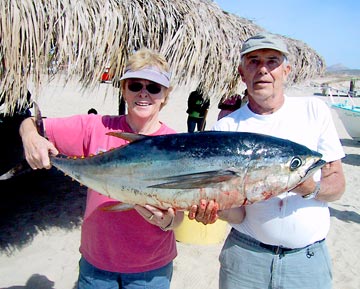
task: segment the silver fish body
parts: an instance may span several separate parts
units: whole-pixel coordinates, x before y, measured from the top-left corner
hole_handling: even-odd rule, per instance
[[[238,132],[222,132],[209,131],[198,133],[185,133],[157,136],[141,136],[118,132],[118,136],[127,139],[135,138],[136,140],[124,146],[95,156],[82,159],[75,159],[60,157],[51,157],[52,164],[63,172],[84,185],[100,193],[127,204],[151,205],[161,208],[173,207],[182,210],[186,210],[194,204],[198,204],[200,199],[215,200],[219,203],[220,209],[226,209],[252,203],[270,198],[293,188],[310,176],[326,163],[321,159],[322,155],[302,145],[290,141],[261,134]]]

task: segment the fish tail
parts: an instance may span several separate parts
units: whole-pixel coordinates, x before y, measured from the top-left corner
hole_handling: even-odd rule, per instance
[[[7,180],[13,177],[21,175],[26,173],[32,170],[26,160],[24,160],[18,164],[14,167],[5,173],[0,176],[0,180]]]

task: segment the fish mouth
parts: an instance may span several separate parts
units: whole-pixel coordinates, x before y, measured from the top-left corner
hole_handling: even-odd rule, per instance
[[[315,162],[309,167],[305,173],[305,177],[304,175],[303,180],[306,180],[309,176],[313,175],[313,173],[322,167],[326,164],[326,161],[325,161],[321,159],[319,159],[319,160]]]

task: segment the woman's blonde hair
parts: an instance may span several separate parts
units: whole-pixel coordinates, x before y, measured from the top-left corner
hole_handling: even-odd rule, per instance
[[[146,48],[142,48],[134,53],[129,57],[125,71],[129,70],[133,71],[140,70],[146,67],[157,67],[161,71],[168,73],[170,72],[170,68],[168,63],[166,59],[161,55],[155,51],[151,49]],[[168,101],[169,95],[172,89],[171,85],[169,88],[165,88],[165,99],[160,108],[161,109],[166,105]],[[126,79],[121,81],[121,85],[122,93],[124,93],[125,87]]]

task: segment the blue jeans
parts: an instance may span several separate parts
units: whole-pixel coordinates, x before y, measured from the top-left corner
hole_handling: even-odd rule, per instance
[[[93,266],[82,257],[79,262],[80,270],[77,289],[169,289],[173,270],[173,263],[171,262],[165,266],[151,271],[136,273],[118,273],[101,270]]]
[[[219,289],[224,289],[256,289],[328,289],[332,287],[331,261],[324,241],[317,242],[302,249],[291,251],[286,251],[279,254],[275,253],[264,247],[256,240],[233,229],[232,229],[224,244],[219,258],[220,264]]]
[[[194,132],[196,127],[197,127],[197,131],[201,131],[204,120],[204,118],[196,118],[188,116],[187,122],[188,132],[190,133]],[[205,129],[205,126],[204,127]]]

